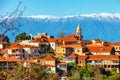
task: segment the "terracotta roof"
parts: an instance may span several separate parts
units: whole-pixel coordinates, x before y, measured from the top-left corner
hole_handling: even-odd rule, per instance
[[[3,58],[5,57],[0,57],[0,62],[20,62],[21,60],[17,58],[13,57]]]
[[[61,45],[62,48],[81,48],[84,47],[78,44],[72,44],[70,45]]]
[[[71,54],[70,55],[65,57],[66,58],[77,58],[78,55],[73,53]]]
[[[116,43],[112,43],[111,45],[116,46],[120,46],[120,42],[114,42]]]
[[[53,57],[48,55],[48,56],[45,57],[40,60],[42,60],[53,61],[55,61],[55,58]]]
[[[8,44],[8,42],[0,42],[0,44]]]
[[[8,49],[6,48],[1,50],[0,49],[0,54],[6,54],[8,51]]]
[[[9,49],[14,49],[27,48],[40,48],[38,46],[28,45],[23,45],[15,43],[13,44],[11,44]]]
[[[53,38],[47,38],[48,40],[48,42],[55,42],[57,41]]]
[[[10,43],[10,48],[8,49],[18,49],[22,48],[22,45],[21,45],[17,43]]]
[[[60,41],[71,42],[78,42],[79,36],[75,35],[76,34],[72,34],[66,37],[64,37],[58,38],[58,42],[59,41],[62,42]]]
[[[85,60],[89,57],[87,56],[81,56],[83,55],[80,56],[79,54],[78,59],[83,60]]]
[[[112,46],[108,46],[98,45],[94,45],[93,44],[85,46],[88,48],[89,52],[112,52],[110,51],[114,48]]]
[[[119,56],[117,55],[90,55],[88,60],[119,60]]]

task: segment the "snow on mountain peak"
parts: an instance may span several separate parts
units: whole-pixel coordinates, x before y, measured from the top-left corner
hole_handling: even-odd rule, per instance
[[[116,13],[115,14],[107,13],[101,13],[97,14],[95,13],[93,14],[83,14],[80,16],[86,17],[90,17],[97,18],[101,17],[104,18],[108,18],[108,17],[112,18],[116,17],[120,19],[120,14]]]
[[[41,19],[47,19],[45,18],[49,19],[60,18],[55,16],[49,15],[34,15],[32,16],[28,16],[28,18],[32,18]]]
[[[38,15],[28,16],[28,18],[32,18],[43,19],[47,19],[45,18],[49,19],[53,19],[64,18],[69,18],[81,16],[82,17],[94,17],[92,18],[99,17],[105,17],[103,18],[112,17],[110,18],[116,17],[120,18],[120,14],[118,13],[113,14],[111,13],[102,13],[96,14],[98,13],[95,13],[91,14],[87,14],[73,15],[61,17],[49,15]]]

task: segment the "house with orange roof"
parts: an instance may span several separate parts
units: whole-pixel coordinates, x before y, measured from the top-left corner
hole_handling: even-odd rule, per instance
[[[17,43],[10,43],[10,47],[6,50],[8,50],[7,54],[13,56],[17,57],[18,58],[22,58],[23,56],[23,50],[22,45],[21,45]]]
[[[41,49],[39,47],[31,45],[22,45],[23,52],[24,58],[29,59],[27,58],[32,58],[38,56],[39,54],[38,50]]]
[[[40,59],[40,64],[45,67],[47,72],[54,73],[56,72],[56,59],[52,56],[48,55],[48,56],[43,57],[45,58]]]
[[[83,55],[83,53],[86,49],[86,47],[82,46],[79,44],[73,44],[69,45],[66,45],[56,46],[56,50],[55,53],[57,57],[63,57],[72,53],[75,53],[79,55]]]
[[[8,55],[17,56],[15,57],[20,58],[24,59],[22,58],[27,59],[31,57],[34,57],[40,54],[38,53],[39,47],[31,45],[24,45],[16,43],[10,43],[10,47],[8,49],[8,53],[7,51]]]
[[[30,45],[36,45],[40,47],[41,49],[40,53],[41,52],[44,52],[48,50],[50,48],[54,50],[55,50],[56,42],[57,41],[53,38],[45,37],[41,37],[43,38],[39,38],[36,40],[32,40],[30,43]]]
[[[92,55],[88,56],[90,58],[87,59],[87,63],[89,63],[91,65],[97,66],[101,66],[105,69],[107,69],[111,70],[112,68],[116,68],[118,73],[119,71],[119,67],[120,63],[119,65],[119,59],[120,57],[117,55]]]
[[[65,37],[58,38],[58,42],[60,42],[62,44],[77,44],[78,42],[79,40],[80,42],[79,38],[80,37],[74,34],[70,34],[72,35],[67,35],[69,36]]]
[[[63,58],[63,60],[64,62],[69,63],[74,62],[72,63],[77,63],[77,57],[78,55],[74,53],[71,54]]]
[[[88,52],[89,52],[93,55],[111,55],[115,53],[114,48],[111,46],[98,45],[94,44],[89,44],[91,45],[86,45]]]
[[[17,58],[13,57],[0,57],[0,68],[4,67],[5,68],[13,68],[17,63],[21,62],[21,60]]]

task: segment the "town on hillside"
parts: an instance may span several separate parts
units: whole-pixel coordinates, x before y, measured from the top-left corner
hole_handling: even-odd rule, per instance
[[[6,70],[7,74],[3,72],[2,74],[6,74],[6,76],[9,72],[9,70],[13,70],[14,69],[16,65],[20,65],[20,64],[27,69],[33,67],[34,65],[38,65],[44,68],[45,72],[47,73],[58,74],[58,75],[61,79],[59,80],[72,80],[78,77],[74,77],[77,73],[75,75],[74,72],[78,67],[79,69],[84,67],[88,68],[92,66],[95,67],[102,69],[103,72],[108,70],[110,71],[114,69],[115,69],[116,74],[119,74],[120,72],[120,42],[116,42],[112,43],[107,41],[103,41],[98,39],[88,40],[84,40],[82,35],[82,31],[80,27],[80,25],[79,24],[76,28],[76,32],[75,34],[71,34],[67,36],[63,37],[64,36],[59,37],[56,39],[52,36],[50,36],[46,33],[38,33],[37,37],[31,34],[28,36],[30,36],[29,40],[25,39],[20,39],[15,42],[7,42],[1,41],[0,44],[0,70],[2,71],[3,69]],[[91,75],[85,80],[90,80],[89,77],[90,77],[95,78],[92,80],[97,80],[96,77],[94,77]],[[73,74],[74,74],[72,79],[68,78]],[[80,80],[84,80],[81,78],[80,76]],[[17,74],[17,70],[15,73]],[[15,74],[12,76],[13,77]],[[28,74],[23,74],[26,75]],[[49,79],[52,80],[54,79]]]

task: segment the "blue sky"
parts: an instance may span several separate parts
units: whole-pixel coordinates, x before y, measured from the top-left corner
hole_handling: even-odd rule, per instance
[[[85,14],[100,13],[104,12],[109,13],[120,13],[120,0],[0,0],[0,16],[5,14],[7,12],[12,12],[17,6],[20,1],[22,2],[21,10],[25,5],[27,7],[26,12],[25,10],[24,16],[39,15],[50,15],[63,17],[62,16],[74,15]]]

